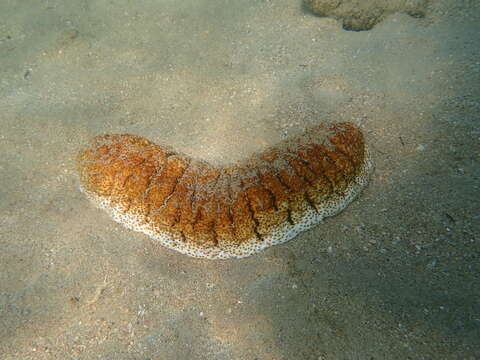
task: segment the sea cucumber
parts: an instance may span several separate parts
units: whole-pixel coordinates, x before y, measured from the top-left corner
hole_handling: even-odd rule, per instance
[[[95,137],[87,149],[78,154],[77,165],[82,191],[99,207],[105,210],[118,222],[130,229],[145,233],[166,247],[194,257],[214,259],[237,258],[249,256],[272,245],[283,243],[319,223],[326,217],[335,215],[349,204],[367,184],[373,165],[362,132],[351,123],[336,123],[312,128],[297,138],[281,142],[263,152],[253,154],[250,158],[230,165],[217,167],[174,151],[168,147],[157,145],[142,137],[128,134],[104,135]]]

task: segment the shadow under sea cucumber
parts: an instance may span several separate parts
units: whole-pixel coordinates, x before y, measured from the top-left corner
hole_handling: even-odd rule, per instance
[[[322,221],[326,217],[335,215],[349,204],[367,184],[373,165],[361,131],[351,123],[337,123],[328,125],[321,125],[309,130],[302,136],[282,142],[245,160],[222,167],[215,167],[205,162],[177,153],[168,147],[157,145],[142,137],[128,134],[104,135],[95,137],[88,148],[77,155],[77,165],[82,191],[99,207],[105,210],[118,222],[130,229],[145,233],[166,247],[194,257],[217,259],[246,257],[270,246],[285,242]]]

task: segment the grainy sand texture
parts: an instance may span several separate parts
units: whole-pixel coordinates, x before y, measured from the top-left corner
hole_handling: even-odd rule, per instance
[[[315,16],[301,0],[149,0],[0,1],[0,332],[0,359],[200,360],[480,359],[480,36],[480,3],[475,0],[429,0],[422,18],[399,11],[384,11],[370,30],[348,31],[339,15]],[[192,258],[163,247],[146,235],[126,229],[96,207],[80,192],[74,158],[96,135],[130,133],[167,145],[188,156],[218,166],[249,158],[320,123],[351,122],[363,132],[376,166],[368,187],[342,213],[284,243],[247,258],[216,261]],[[389,9],[387,1],[371,1]]]

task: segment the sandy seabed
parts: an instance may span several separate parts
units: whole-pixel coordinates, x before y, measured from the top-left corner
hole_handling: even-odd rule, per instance
[[[431,0],[426,16],[421,19],[398,13],[390,15],[369,31],[345,31],[338,20],[314,16],[303,9],[300,1],[231,1],[209,0],[129,2],[125,1],[6,1],[0,3],[0,359],[243,359],[247,360],[414,359],[476,359],[480,357],[480,157],[480,2],[471,0]],[[74,163],[75,156],[95,134],[128,132],[167,144],[195,158],[221,164],[245,158],[323,121],[352,121],[363,130],[377,166],[368,188],[345,211],[290,241],[245,259],[213,262],[186,257],[162,247],[144,235],[123,228],[90,204],[80,191]]]

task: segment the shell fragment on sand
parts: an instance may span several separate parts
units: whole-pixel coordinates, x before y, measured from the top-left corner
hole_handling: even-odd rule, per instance
[[[167,147],[157,145],[142,137],[128,134],[96,136],[88,148],[78,155],[77,164],[82,190],[97,206],[107,211],[116,221],[133,230],[143,232],[167,247],[191,256],[214,259],[246,257],[270,246],[285,242],[322,221],[326,217],[335,215],[349,204],[367,184],[373,165],[361,131],[351,123],[338,123],[315,127],[296,139],[288,140],[238,163],[217,167],[175,152]]]

